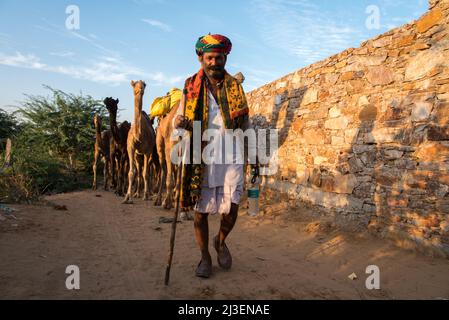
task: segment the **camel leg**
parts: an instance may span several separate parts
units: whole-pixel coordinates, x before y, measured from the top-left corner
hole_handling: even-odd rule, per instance
[[[104,167],[103,173],[104,175],[104,190],[107,191],[108,191],[108,186],[110,170],[110,161],[105,156]]]
[[[150,162],[148,165],[148,177],[150,184],[151,182],[151,187],[148,191],[150,196],[152,195],[153,191],[153,187],[155,182],[154,179],[154,175],[153,164]]]
[[[142,168],[142,164],[140,160],[140,157],[136,155],[135,159],[136,175],[136,182],[135,187],[136,187],[135,191],[134,198],[140,198],[141,187],[141,183],[142,177],[141,178]]]
[[[125,160],[125,156],[122,154],[120,154],[120,155],[117,162],[117,183],[116,194],[120,196],[123,196],[124,193],[123,190],[125,184],[124,179],[125,166],[124,162]]]
[[[119,154],[116,158],[116,164],[115,162],[116,169],[115,169],[117,173],[116,175],[115,188],[115,194],[120,194],[120,190],[121,184],[120,184],[122,165],[121,161],[121,157]]]
[[[164,184],[166,177],[167,168],[166,170],[165,158],[160,158],[161,160],[161,169],[160,178],[158,182],[159,184],[159,188],[158,192],[157,197],[154,204],[156,206],[161,206],[162,202],[162,195]]]
[[[158,186],[160,182],[161,174],[160,166],[155,165],[155,179],[156,183],[155,184],[154,193],[157,194],[158,190]]]
[[[149,180],[151,184],[151,186],[149,190],[150,195],[154,195],[157,194],[158,186],[158,175],[156,162],[153,157],[153,156],[150,157],[149,166]]]
[[[158,193],[159,185],[161,177],[161,172],[160,161],[158,161],[153,163],[154,181],[155,181],[152,188],[153,190],[153,194],[157,194]]]
[[[117,181],[116,194],[120,196],[124,195],[123,194],[122,190],[123,188],[122,184],[123,182],[123,174],[124,170],[123,165],[123,161],[122,159],[123,155],[120,155],[118,159],[117,160]]]
[[[110,170],[112,181],[111,181],[113,190],[114,189],[116,189],[116,185],[117,181],[116,176],[116,161],[115,152],[110,154],[110,160],[111,166]]]
[[[125,157],[123,167],[123,177],[122,190],[122,194],[126,194],[126,187],[128,184],[128,174],[127,176],[126,172],[129,172],[129,166],[130,168],[129,161],[129,157],[125,155]]]
[[[144,194],[143,199],[144,201],[148,200],[149,194],[149,171],[148,173],[149,167],[149,157],[148,155],[144,155],[143,173],[144,189]]]
[[[128,166],[128,158],[126,154],[122,155],[121,171],[120,174],[121,175],[120,182],[120,186],[119,193],[122,197],[124,195],[126,191],[125,189],[127,185],[127,178],[126,171],[127,173],[129,169]]]
[[[155,206],[160,206],[162,203],[162,194],[165,180],[166,170],[166,162],[164,142],[163,136],[157,133],[156,138],[156,150],[159,158],[160,170],[159,178],[158,183],[158,190],[156,199],[154,203]]]
[[[128,148],[128,155],[130,160],[129,163],[128,184],[128,188],[124,201],[121,203],[126,204],[132,204],[132,187],[134,180],[135,174],[136,168],[135,170],[134,156],[135,150],[134,148],[130,148],[129,150]]]
[[[173,195],[173,165],[170,159],[169,158],[166,162],[166,169],[167,167],[166,174],[166,179],[162,181],[166,183],[166,195],[164,200],[162,204],[165,209],[171,209],[172,207]],[[165,154],[169,154],[170,150],[166,150]]]
[[[155,179],[155,175],[153,165],[150,160],[148,167],[148,175],[149,185],[149,189],[148,191],[150,196],[152,196],[154,193],[154,186],[156,183]]]
[[[97,165],[99,154],[98,152],[95,152],[93,166],[93,181],[92,190],[96,190],[97,188]]]
[[[153,178],[154,182],[152,186],[152,194],[155,195],[158,193],[158,189],[160,177],[160,172],[159,167],[155,164],[153,164]]]

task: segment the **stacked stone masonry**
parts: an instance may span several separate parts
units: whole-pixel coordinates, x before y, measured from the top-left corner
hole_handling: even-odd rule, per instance
[[[358,49],[351,48],[247,93],[253,122],[257,128],[275,128],[279,130],[278,173],[263,179],[262,187],[267,197],[274,196],[273,201],[287,200],[297,206],[306,202],[331,212],[338,218],[357,222],[371,230],[382,233],[398,232],[419,243],[438,248],[449,254],[449,8],[449,0],[429,0],[429,11],[417,20],[362,43]]]

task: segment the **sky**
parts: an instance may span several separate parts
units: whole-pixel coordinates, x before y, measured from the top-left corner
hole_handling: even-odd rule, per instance
[[[9,111],[14,110],[25,98],[24,94],[48,96],[49,92],[44,85],[72,93],[81,93],[99,99],[111,96],[120,99],[120,109],[119,120],[131,120],[133,116],[133,96],[130,81],[142,79],[147,85],[144,97],[144,110],[148,111],[152,101],[175,87],[181,88],[185,79],[198,71],[199,65],[194,49],[198,37],[209,33],[226,35],[232,40],[233,47],[226,66],[228,73],[242,72],[246,79],[243,89],[250,91],[296,70],[340,52],[350,47],[359,47],[362,42],[420,17],[428,8],[427,0],[230,0],[223,1],[177,0],[92,0],[88,1],[42,0],[0,0],[0,108]]]

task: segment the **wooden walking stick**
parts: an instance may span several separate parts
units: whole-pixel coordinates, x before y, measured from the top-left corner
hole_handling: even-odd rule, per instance
[[[176,230],[180,204],[180,197],[182,180],[183,158],[183,154],[181,154],[181,160],[179,165],[177,175],[177,184],[176,189],[177,189],[175,209],[174,218],[172,224],[170,243],[170,247],[167,264],[165,274],[165,285],[168,286],[169,282],[171,266],[172,262],[175,242]],[[183,106],[183,117],[185,113],[185,104],[182,100]],[[181,143],[183,137],[180,137],[178,143]]]

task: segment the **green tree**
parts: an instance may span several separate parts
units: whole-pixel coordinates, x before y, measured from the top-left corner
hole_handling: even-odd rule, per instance
[[[16,117],[12,114],[7,113],[4,109],[0,109],[0,150],[4,150],[7,137],[8,138],[13,138],[18,131],[19,130],[19,126]]]
[[[107,113],[102,102],[89,96],[70,94],[46,86],[52,93],[52,97],[32,96],[28,95],[19,112],[28,126],[27,134],[27,138],[30,142],[39,139],[45,149],[52,154],[62,157],[70,169],[86,168],[86,166],[90,166],[92,159],[92,152],[95,139],[95,131],[93,127],[93,118],[96,113],[103,118],[103,123],[108,123]],[[77,162],[81,162],[79,166]]]
[[[34,199],[46,192],[64,192],[84,187],[90,184],[95,138],[95,130],[93,124],[93,118],[96,113],[103,118],[103,123],[109,123],[106,109],[100,101],[88,96],[70,94],[45,86],[51,93],[48,97],[27,95],[26,99],[15,113],[11,114],[1,110],[0,115],[0,140],[10,136],[12,140],[11,167],[1,168],[2,160],[0,164],[0,201],[20,201]],[[0,160],[4,157],[0,149]]]

